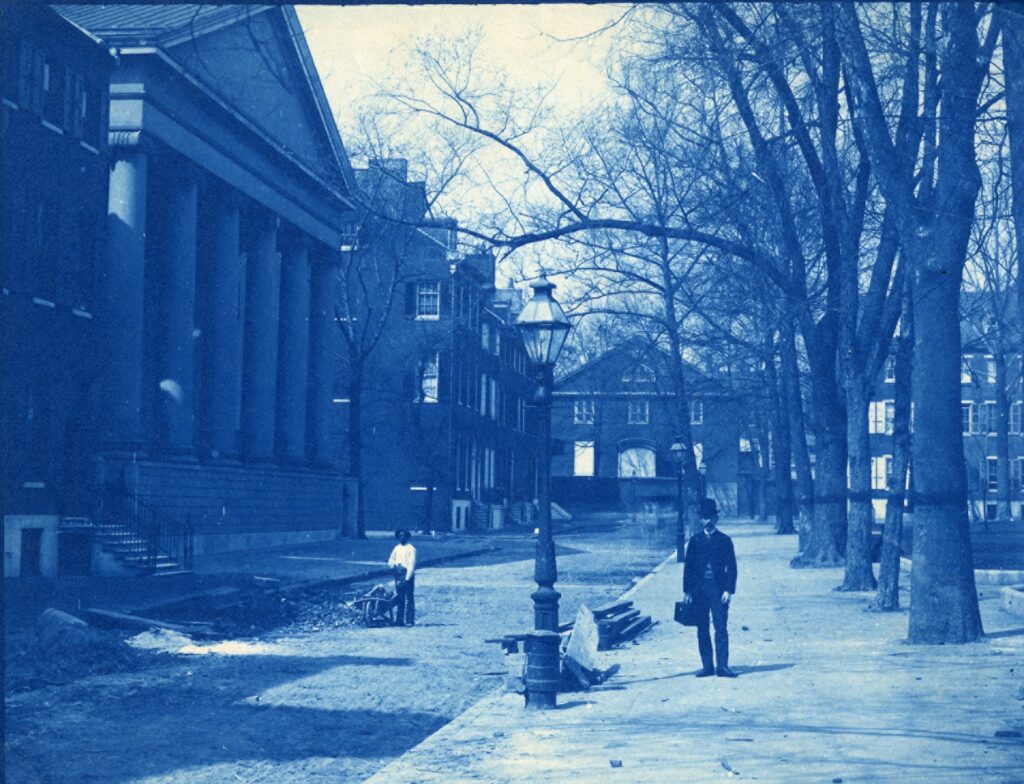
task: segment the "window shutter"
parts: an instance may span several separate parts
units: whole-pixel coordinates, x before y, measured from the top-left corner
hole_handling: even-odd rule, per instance
[[[31,100],[31,93],[33,65],[32,49],[30,43],[26,40],[22,40],[20,50],[18,103],[23,107],[29,107]]]
[[[63,120],[61,124],[66,131],[74,133],[74,118],[76,114],[76,90],[77,78],[73,78],[70,72],[65,71],[64,80],[64,93]]]
[[[76,75],[73,81],[72,112],[71,128],[72,132],[76,138],[83,138],[83,102],[85,99],[84,82],[81,76]]]
[[[450,280],[441,280],[439,283],[439,304],[438,309],[439,319],[446,319],[450,314],[451,307],[450,298],[452,294],[452,286]]]
[[[43,87],[45,62],[43,52],[39,50],[34,50],[32,60],[31,97],[31,108],[37,113],[41,114],[43,102],[44,86]]]
[[[452,399],[450,387],[452,375],[451,373],[452,355],[447,352],[440,352],[438,355],[438,392],[437,396],[439,402],[446,402]]]
[[[416,308],[416,282],[407,282],[405,285],[405,313],[406,317],[411,318],[415,316]]]

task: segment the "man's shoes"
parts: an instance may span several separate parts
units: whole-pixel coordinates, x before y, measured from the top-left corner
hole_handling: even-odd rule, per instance
[[[705,668],[695,673],[695,676],[699,678],[708,677],[715,675],[715,670],[711,668]]]
[[[718,677],[733,678],[739,677],[737,676],[739,675],[726,666],[717,669],[716,673]]]

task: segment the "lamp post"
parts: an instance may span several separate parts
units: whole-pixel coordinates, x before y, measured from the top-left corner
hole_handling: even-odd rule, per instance
[[[676,529],[677,551],[677,563],[684,560],[686,540],[687,540],[685,498],[684,491],[684,451],[686,447],[678,438],[669,449],[677,463],[677,506]]]
[[[539,440],[538,480],[538,536],[535,555],[535,580],[538,589],[531,595],[534,605],[534,632],[527,638],[526,703],[529,708],[555,708],[559,670],[558,601],[561,595],[553,589],[557,578],[555,551],[551,528],[550,463],[551,398],[554,366],[570,328],[570,324],[561,307],[551,294],[555,286],[542,274],[531,286],[535,292],[518,317],[516,324],[529,357],[538,370],[538,387],[535,398]]]
[[[698,469],[700,476],[700,487],[701,499],[707,498],[707,480],[708,466],[702,459]]]

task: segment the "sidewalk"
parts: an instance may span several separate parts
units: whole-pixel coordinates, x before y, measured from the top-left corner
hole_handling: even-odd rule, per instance
[[[794,539],[772,535],[764,524],[722,524],[736,542],[740,579],[730,619],[733,668],[741,674],[737,680],[693,678],[699,663],[693,631],[671,622],[672,605],[680,593],[680,566],[670,560],[630,593],[635,605],[661,622],[635,646],[605,654],[604,666],[619,662],[622,670],[606,684],[588,691],[561,695],[558,711],[526,712],[518,695],[500,693],[486,698],[368,780],[368,784],[427,784],[433,782],[627,782],[637,784],[754,779],[761,782],[1016,783],[1024,781],[1024,739],[995,737],[996,731],[1024,731],[1024,703],[1016,698],[1024,682],[1024,632],[1018,620],[998,608],[998,591],[982,588],[982,610],[988,640],[968,646],[907,646],[905,612],[883,615],[863,611],[867,595],[832,592],[841,579],[839,570],[789,570]]]

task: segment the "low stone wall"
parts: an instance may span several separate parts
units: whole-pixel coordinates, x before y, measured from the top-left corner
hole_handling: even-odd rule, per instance
[[[1024,618],[1024,584],[1002,587],[1001,594],[1001,605],[1004,610],[1016,616]]]
[[[107,482],[122,482],[126,490],[174,520],[192,525],[196,539],[196,553],[308,541],[309,532],[320,532],[317,538],[329,538],[342,532],[354,505],[354,491],[337,472],[310,468],[238,463],[210,463],[139,460],[132,463],[105,462],[102,469]]]

